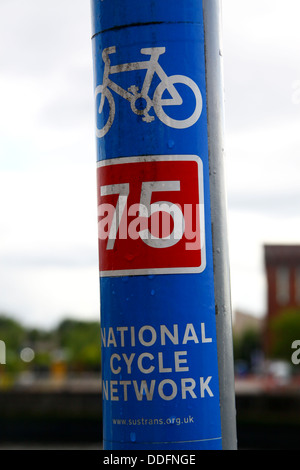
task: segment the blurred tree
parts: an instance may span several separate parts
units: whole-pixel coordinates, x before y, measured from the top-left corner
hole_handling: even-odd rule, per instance
[[[261,351],[262,347],[262,340],[260,332],[254,329],[249,328],[242,333],[238,336],[234,336],[234,357],[235,361],[242,361],[247,365],[247,369],[251,370],[255,356],[256,356],[258,351]]]
[[[22,344],[26,337],[26,330],[15,320],[11,318],[4,314],[0,314],[0,339],[5,342],[6,350],[6,360],[7,368],[12,372],[20,371],[23,367],[22,361],[20,357],[20,351]]]
[[[76,370],[86,369],[99,370],[100,368],[100,360],[101,356],[100,349],[100,326],[99,322],[87,322],[70,319],[66,319],[61,322],[57,329],[57,337],[59,346],[66,352],[68,366]]]
[[[283,311],[271,321],[270,326],[272,337],[272,344],[271,357],[281,359],[291,360],[291,353],[292,355],[291,346],[293,341],[299,339],[300,339],[300,309],[291,309]]]
[[[63,361],[69,370],[82,370],[99,371],[101,366],[100,339],[100,323],[96,321],[82,321],[70,319],[66,319],[61,322],[58,327],[48,331],[37,329],[29,329],[24,327],[15,320],[5,315],[0,315],[0,339],[5,342],[6,348],[6,371],[12,373],[30,369],[37,371],[44,371],[48,370],[53,362],[58,361]],[[20,353],[24,347],[30,347],[34,352],[34,359],[28,363],[24,363],[20,357]]]
[[[51,331],[47,331],[34,328],[35,329],[29,329],[26,334],[26,338],[29,343],[35,344],[38,342],[46,342],[51,340],[53,336],[53,332]]]
[[[0,314],[0,335],[1,339],[6,343],[6,348],[13,348],[17,349],[26,336],[26,330],[15,320],[3,314]]]

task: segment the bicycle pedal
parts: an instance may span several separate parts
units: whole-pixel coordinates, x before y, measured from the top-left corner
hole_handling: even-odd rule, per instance
[[[153,121],[154,121],[155,117],[153,116],[147,115],[143,117],[142,120],[149,123]]]
[[[133,85],[129,87],[128,90],[129,91],[133,93],[133,94],[137,94],[139,91],[139,87],[135,85]]]

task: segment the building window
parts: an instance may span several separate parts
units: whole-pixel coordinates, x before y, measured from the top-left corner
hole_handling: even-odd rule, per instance
[[[296,303],[300,305],[300,268],[299,266],[296,270],[295,288],[295,295]]]
[[[288,304],[290,300],[290,273],[288,268],[286,267],[279,267],[276,272],[276,298],[278,303],[282,305]]]

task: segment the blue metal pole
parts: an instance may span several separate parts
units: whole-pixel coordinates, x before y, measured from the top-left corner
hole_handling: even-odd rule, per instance
[[[101,305],[102,378],[104,449],[186,450],[235,448],[234,393],[233,389],[230,302],[225,215],[219,213],[223,208],[222,163],[220,157],[222,143],[221,100],[219,86],[220,69],[218,40],[219,1],[193,0],[92,0],[92,11],[96,122],[100,289]]]

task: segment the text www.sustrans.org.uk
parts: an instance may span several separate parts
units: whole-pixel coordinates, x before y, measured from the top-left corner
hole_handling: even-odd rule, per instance
[[[130,419],[113,418],[112,422],[116,425],[136,426],[140,426],[163,425],[171,425],[169,424],[180,425],[194,423],[194,417],[189,415],[189,416],[183,418],[177,417],[172,416],[165,419],[159,418],[128,418]]]

